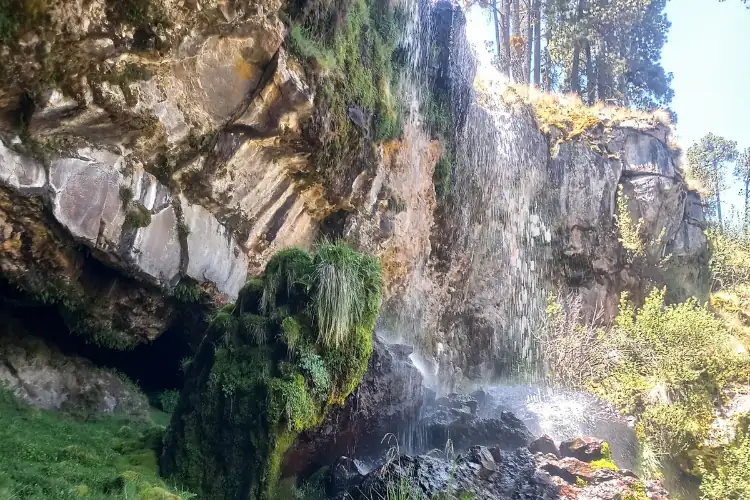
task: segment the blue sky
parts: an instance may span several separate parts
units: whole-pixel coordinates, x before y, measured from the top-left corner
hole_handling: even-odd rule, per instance
[[[665,69],[674,73],[673,87],[676,92],[672,107],[678,115],[677,130],[680,142],[685,149],[709,132],[737,141],[739,147],[743,149],[750,146],[750,10],[746,9],[740,0],[727,0],[723,3],[713,0],[670,0],[667,5],[667,15],[672,23],[667,42],[662,54],[662,62]],[[724,195],[724,199],[741,207],[738,185],[734,185]]]

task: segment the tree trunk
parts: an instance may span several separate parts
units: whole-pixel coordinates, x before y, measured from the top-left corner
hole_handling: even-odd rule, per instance
[[[580,95],[579,73],[580,57],[580,51],[581,47],[579,41],[576,41],[574,45],[573,58],[571,69],[570,82],[571,92],[573,92]]]
[[[533,9],[534,31],[534,63],[533,84],[538,88],[541,82],[541,0],[534,0]]]
[[[520,0],[511,0],[511,67],[512,79],[514,83],[518,83],[523,82],[523,42],[521,34],[520,5]]]
[[[501,73],[507,76],[508,74],[508,69],[506,55],[506,44],[504,40],[501,43],[500,28],[500,24],[502,21],[502,16],[499,16],[497,2],[497,0],[492,0],[491,6],[493,13],[495,35],[495,39],[497,48],[498,65]]]
[[[593,64],[591,47],[590,43],[587,39],[584,43],[585,43],[586,70],[587,86],[587,97],[589,105],[593,105],[595,101],[596,97],[596,91],[594,73],[594,68]]]
[[[526,83],[531,83],[531,63],[532,59],[533,29],[533,19],[531,5],[531,0],[526,0],[526,18],[527,32],[526,57],[526,63],[524,69],[524,79]]]
[[[723,221],[721,207],[720,190],[720,186],[718,172],[718,165],[714,163],[713,167],[715,172],[717,173],[716,177],[715,188],[716,192],[717,214],[719,222],[720,227],[723,227]]]
[[[503,39],[505,47],[505,54],[509,65],[510,63],[511,52],[510,41],[510,30],[511,4],[511,0],[503,0],[504,4],[503,5]]]
[[[581,95],[580,86],[580,53],[582,43],[578,33],[574,42],[573,58],[571,68],[570,82],[571,92]],[[584,4],[585,0],[579,0],[576,15],[576,22],[577,26],[575,28],[576,30],[580,29],[578,25],[583,17]]]

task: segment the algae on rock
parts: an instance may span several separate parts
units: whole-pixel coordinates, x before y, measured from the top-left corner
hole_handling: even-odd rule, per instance
[[[329,405],[340,404],[357,386],[366,369],[372,349],[372,333],[380,307],[382,283],[380,265],[376,259],[356,252],[344,244],[323,243],[317,247],[315,256],[299,248],[290,248],[277,253],[268,264],[262,276],[249,281],[241,291],[235,304],[226,306],[214,318],[187,375],[187,380],[166,436],[161,463],[163,474],[173,477],[206,498],[246,499],[272,498],[284,454],[299,432],[319,425]]]

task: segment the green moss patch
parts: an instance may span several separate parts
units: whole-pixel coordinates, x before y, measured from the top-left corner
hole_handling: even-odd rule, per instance
[[[148,421],[132,421],[117,417],[104,417],[83,421],[64,414],[35,409],[19,401],[8,390],[0,389],[0,445],[3,451],[0,455],[0,498],[21,500],[76,499],[84,498],[98,500],[163,498],[172,500],[189,499],[192,495],[179,495],[159,478],[157,464],[157,451],[160,446],[163,429]],[[155,497],[147,495],[155,490],[163,492],[165,496]]]
[[[223,308],[213,319],[198,353],[188,368],[186,382],[167,434],[162,462],[163,471],[206,498],[273,498],[284,454],[299,432],[319,426],[329,405],[339,404],[356,388],[367,367],[372,348],[372,332],[380,307],[382,281],[379,263],[373,258],[356,252],[346,245],[325,243],[317,247],[315,256],[299,248],[284,249],[272,258],[261,277],[250,281],[242,289],[235,304]]]

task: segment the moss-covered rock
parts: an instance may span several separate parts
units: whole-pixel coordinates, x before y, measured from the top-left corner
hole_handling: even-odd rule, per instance
[[[372,333],[379,310],[382,284],[379,263],[371,257],[357,253],[344,244],[321,244],[314,256],[303,250],[292,248],[281,251],[270,261],[261,277],[250,281],[241,291],[235,305],[222,309],[214,318],[196,357],[188,370],[186,383],[166,437],[161,464],[163,473],[176,479],[206,498],[246,499],[271,498],[278,479],[282,457],[299,432],[319,426],[329,405],[341,403],[357,386],[366,369],[372,349]]]

